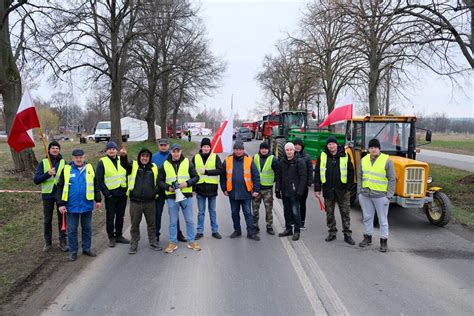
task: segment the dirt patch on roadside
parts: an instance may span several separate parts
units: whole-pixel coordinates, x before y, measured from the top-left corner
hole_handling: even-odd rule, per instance
[[[64,287],[85,267],[94,259],[80,255],[76,262],[68,262],[69,252],[62,252],[53,240],[53,248],[47,253],[42,252],[43,240],[38,240],[35,244],[15,256],[18,258],[33,258],[31,263],[37,265],[29,274],[24,275],[17,279],[15,283],[0,299],[0,315],[32,315],[39,314],[49,304],[51,299],[57,296]],[[105,232],[105,216],[104,211],[97,211],[93,224],[93,247],[99,255],[101,251],[107,247],[107,236]],[[18,269],[24,269],[19,261]]]
[[[463,184],[466,185],[470,184],[474,184],[474,174],[471,174],[459,180],[458,181],[459,184]]]

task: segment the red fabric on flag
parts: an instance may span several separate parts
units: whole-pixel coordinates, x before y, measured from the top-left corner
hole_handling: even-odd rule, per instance
[[[212,139],[211,144],[212,152],[217,153],[224,153],[222,152],[231,153],[232,151],[233,125],[233,115],[232,110],[229,116],[221,125]]]
[[[35,145],[32,136],[28,133],[31,129],[40,127],[40,123],[37,115],[36,110],[27,90],[25,90],[13,124],[8,138],[8,143],[16,152],[20,152],[24,149],[34,147]]]
[[[353,108],[352,104],[348,104],[350,105],[346,105],[335,108],[326,118],[319,126],[319,128],[325,127],[330,125],[336,122],[347,120],[351,120],[352,118],[352,108]]]
[[[227,120],[223,122],[222,122],[220,127],[219,128],[216,132],[216,133],[213,137],[211,143],[211,148],[212,148],[214,153],[221,153],[223,152],[222,139],[221,141],[222,135],[222,134],[228,122]]]

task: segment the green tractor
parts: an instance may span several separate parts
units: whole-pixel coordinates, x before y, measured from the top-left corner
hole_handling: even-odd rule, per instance
[[[295,139],[296,138],[301,138],[305,146],[305,151],[310,155],[312,160],[316,160],[326,145],[327,138],[331,135],[335,136],[338,140],[340,144],[344,144],[345,140],[345,134],[334,134],[327,131],[302,131],[302,127],[306,125],[307,120],[306,119],[307,113],[303,111],[283,111],[271,120],[263,121],[263,135],[270,145],[274,153],[278,157],[282,157],[284,153],[284,147],[287,142]]]

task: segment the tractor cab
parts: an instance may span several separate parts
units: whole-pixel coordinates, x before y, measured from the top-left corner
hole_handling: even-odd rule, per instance
[[[274,138],[279,138],[281,137],[287,139],[289,132],[293,129],[297,129],[301,128],[304,124],[306,117],[306,113],[303,111],[284,111],[279,114],[279,122],[278,126],[273,126],[273,134],[272,132]]]
[[[365,117],[353,117],[352,124],[347,124],[346,137],[348,145],[356,151],[360,151],[363,153],[368,151],[368,142],[374,138],[378,139],[381,145],[383,152],[393,156],[397,156],[415,160],[416,158],[416,117],[410,116],[367,116]],[[425,139],[427,143],[431,142],[431,131],[426,131]]]

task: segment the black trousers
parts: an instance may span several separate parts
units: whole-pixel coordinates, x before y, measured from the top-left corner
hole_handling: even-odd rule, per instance
[[[125,195],[121,197],[117,197],[113,196],[109,198],[105,198],[106,218],[106,230],[109,238],[122,236],[123,224],[124,220],[124,216],[127,203],[127,196]]]
[[[43,223],[44,235],[44,239],[46,244],[51,245],[52,241],[52,226],[55,203],[56,205],[56,211],[58,218],[58,225],[59,239],[63,238],[65,239],[67,235],[65,231],[61,231],[62,223],[62,216],[59,211],[56,203],[56,199],[43,199],[43,211],[44,219]]]
[[[301,220],[301,224],[303,227],[305,223],[306,213],[306,203],[308,195],[309,189],[307,185],[305,188],[305,190],[300,201],[300,212]]]

